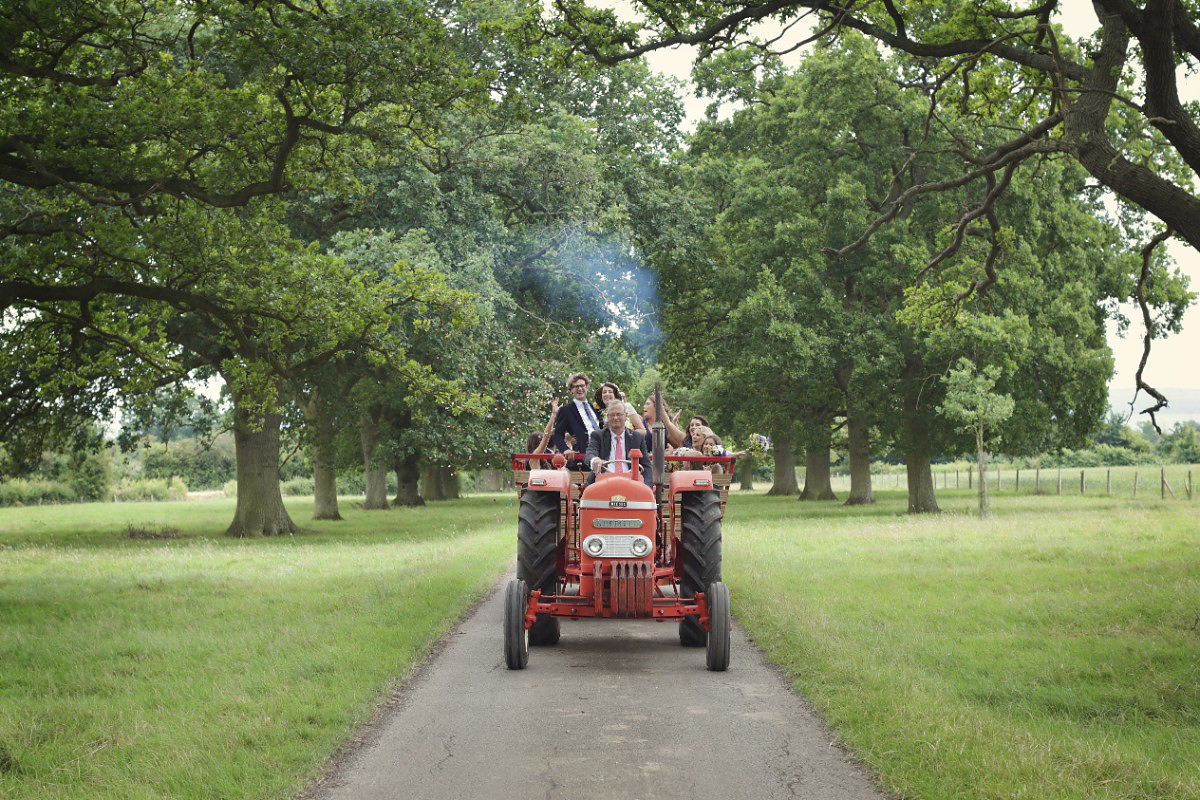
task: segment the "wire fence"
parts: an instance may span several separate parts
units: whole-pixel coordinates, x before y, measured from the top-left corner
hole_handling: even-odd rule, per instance
[[[1193,500],[1200,492],[1200,465],[1175,464],[1080,468],[1076,467],[1020,468],[1008,466],[988,467],[986,474],[989,490],[1034,494],[1114,496]],[[933,466],[934,489],[975,489],[978,478],[978,468]],[[904,468],[872,473],[872,487],[878,489],[903,489],[908,485]],[[834,491],[848,491],[850,487],[849,475],[834,475],[831,482]]]

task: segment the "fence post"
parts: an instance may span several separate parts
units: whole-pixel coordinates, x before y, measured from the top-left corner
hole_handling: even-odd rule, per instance
[[[1061,496],[1062,490],[1062,468],[1060,464],[1057,473],[1057,486],[1056,493]]]
[[[1186,489],[1187,493],[1187,497],[1189,501],[1192,499],[1192,472],[1189,468],[1187,475],[1187,485]]]
[[[1133,488],[1133,497],[1136,498],[1137,496],[1139,481],[1139,471],[1135,469]]]
[[[957,468],[956,471],[956,489],[960,488],[960,472]]]
[[[1166,494],[1169,493],[1172,499],[1176,499],[1176,496],[1165,476],[1165,466],[1162,467],[1161,478],[1162,483],[1163,499],[1165,499]]]
[[[996,488],[998,491],[1001,487],[1001,469],[999,465],[997,465],[996,470]]]
[[[1108,468],[1106,476],[1106,494],[1111,496],[1111,468]]]
[[[1160,467],[1160,497],[1165,500],[1166,494],[1166,488],[1165,467]]]
[[[1080,490],[1081,496],[1085,494],[1085,471],[1081,468],[1080,477]]]
[[[973,481],[974,469],[968,471],[968,489],[973,488]]]
[[[1035,493],[1040,494],[1040,466],[1035,469]]]
[[[1016,470],[1015,485],[1015,492],[1019,493],[1020,489],[1020,469],[1019,466]]]

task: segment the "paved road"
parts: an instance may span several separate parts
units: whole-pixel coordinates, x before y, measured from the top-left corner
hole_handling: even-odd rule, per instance
[[[680,648],[674,623],[564,619],[562,641],[553,648],[532,648],[527,670],[507,671],[502,656],[502,592],[496,591],[451,635],[448,642],[419,672],[355,751],[344,757],[329,777],[308,796],[318,800],[413,800],[617,798],[635,800],[674,798],[737,800],[886,798],[869,777],[836,747],[821,723],[735,626],[731,666],[727,673],[708,673],[703,649]]]

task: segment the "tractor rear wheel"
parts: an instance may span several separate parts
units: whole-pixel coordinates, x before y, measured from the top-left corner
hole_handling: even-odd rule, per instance
[[[725,671],[728,667],[730,659],[731,618],[729,589],[723,582],[715,582],[709,586],[706,595],[707,605],[710,619],[706,655],[706,666],[709,671]]]
[[[557,493],[526,491],[521,495],[518,524],[518,554],[517,577],[526,583],[530,591],[542,591],[543,595],[554,594],[557,586],[558,536],[560,525],[560,497]],[[529,644],[536,646],[556,644],[560,637],[559,620],[545,613],[537,615],[537,619],[529,632]]]
[[[504,654],[507,667],[512,670],[524,669],[528,662],[528,633],[525,627],[525,615],[530,594],[526,583],[521,579],[509,581],[505,593],[504,622]]]
[[[719,493],[715,491],[702,492],[685,492],[682,496],[682,516],[681,557],[683,569],[680,588],[683,598],[691,598],[721,579],[721,510]],[[681,618],[679,626],[679,637],[682,646],[701,647],[706,645],[708,634],[695,614]]]

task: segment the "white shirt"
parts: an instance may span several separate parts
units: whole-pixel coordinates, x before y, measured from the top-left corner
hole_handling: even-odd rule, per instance
[[[588,430],[589,434],[599,429],[599,424],[594,412],[591,407],[587,402],[572,398]]]

